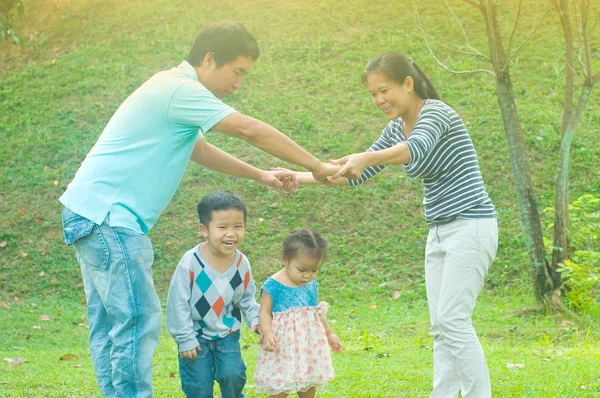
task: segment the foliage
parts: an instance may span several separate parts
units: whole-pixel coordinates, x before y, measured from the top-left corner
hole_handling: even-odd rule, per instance
[[[569,209],[571,222],[568,235],[570,246],[574,248],[572,258],[564,261],[559,266],[567,292],[566,297],[571,306],[578,310],[595,315],[600,315],[598,308],[600,302],[600,199],[590,195],[583,195],[569,205]],[[559,249],[550,247],[550,242],[546,241],[548,252]],[[546,208],[544,212],[550,214],[555,210],[552,208]],[[551,223],[548,228],[553,228]]]
[[[22,17],[25,13],[24,5],[22,0],[0,0],[0,37],[3,39],[12,39],[14,44],[19,45],[23,48],[24,42],[22,38],[14,31],[13,24],[13,20],[15,12]]]

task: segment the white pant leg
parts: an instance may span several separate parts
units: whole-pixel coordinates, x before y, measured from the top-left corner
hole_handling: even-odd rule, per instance
[[[456,376],[458,375],[463,398],[482,398],[491,397],[491,386],[485,356],[471,322],[471,316],[478,296],[481,290],[490,265],[495,257],[497,246],[497,219],[489,219],[463,219],[431,229],[426,256],[426,277],[434,340],[434,387],[431,396],[438,398],[457,398],[458,392]]]
[[[433,391],[431,397],[456,397],[460,389],[460,376],[455,366],[451,355],[439,330],[437,318],[438,305],[440,294],[443,273],[444,257],[444,252],[441,244],[438,240],[435,227],[429,230],[427,242],[425,260],[425,273],[427,297],[431,323],[431,331],[434,341],[434,368]]]

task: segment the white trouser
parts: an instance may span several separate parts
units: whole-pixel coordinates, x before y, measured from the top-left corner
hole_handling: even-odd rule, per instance
[[[463,398],[484,398],[491,397],[491,388],[489,374],[484,353],[472,324],[471,318],[477,298],[481,291],[490,265],[495,257],[498,243],[498,233],[497,220],[493,218],[482,218],[478,219],[460,219],[445,225],[431,227],[427,241],[425,261],[426,288],[431,321],[431,330],[434,340],[434,376],[432,398],[456,398],[461,391]]]

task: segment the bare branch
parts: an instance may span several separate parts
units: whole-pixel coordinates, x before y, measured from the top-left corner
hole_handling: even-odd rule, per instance
[[[573,82],[574,78],[574,46],[573,31],[571,21],[569,14],[569,0],[554,0],[553,2],[559,17],[562,27],[565,44],[565,84],[563,108],[561,131],[561,139],[564,137],[568,130],[568,126],[573,114],[573,108],[574,86]],[[582,54],[578,54],[579,58]]]
[[[582,32],[581,28],[580,23],[577,6],[577,2],[575,1],[573,1],[574,8],[575,14],[575,19],[579,41],[580,46],[583,47],[583,43]]]
[[[588,31],[587,26],[587,22],[589,13],[589,9],[590,5],[589,0],[581,0],[582,15],[582,19],[583,43],[585,51],[585,62],[586,66],[584,70],[586,77],[586,83],[593,86],[592,65],[592,60],[591,49]]]
[[[469,4],[474,6],[478,8],[482,7],[481,6],[479,3],[473,0],[462,0]]]
[[[521,13],[522,1],[523,0],[519,0],[519,3],[518,10],[513,29],[511,33],[508,47],[507,54],[509,54],[510,56],[512,46],[513,38],[515,32],[518,25],[519,18]]]
[[[537,31],[542,22],[551,10],[552,9],[548,9],[545,14],[541,17],[537,24],[530,34],[521,45],[517,48],[513,54],[509,54],[509,58],[511,59],[518,54],[525,44],[527,44],[531,38]]]
[[[464,51],[457,48],[452,47],[441,42],[434,38],[432,40],[438,45],[444,48],[448,49],[457,53],[476,57],[487,62],[491,62],[491,58],[488,57],[484,55],[475,49],[469,46],[465,47],[472,51]]]
[[[502,39],[497,29],[496,14],[496,4],[492,1],[484,0],[480,0],[481,6],[480,10],[481,10],[486,27],[486,31],[488,35],[488,43],[490,46],[490,54],[492,58],[492,63],[496,72],[504,73],[510,65],[505,55]]]
[[[583,46],[580,46],[578,53],[578,61],[583,72],[584,75],[584,79],[587,75],[586,72],[586,68],[585,63],[582,57],[583,49],[584,51]]]
[[[473,55],[482,59],[488,62],[492,62],[490,58],[485,56],[478,50],[470,45],[469,39],[468,35],[461,22],[447,0],[445,0],[446,5],[449,11],[452,15],[461,29],[464,39],[466,43],[465,48],[469,49],[472,53],[465,52],[446,46],[442,44],[436,40],[436,43],[440,45],[448,48],[454,51],[468,55]]]
[[[464,71],[456,71],[450,68],[440,61],[435,54],[431,48],[428,41],[426,32],[425,32],[420,20],[420,15],[414,2],[411,0],[415,16],[416,24],[422,35],[427,48],[429,52],[436,62],[444,69],[448,72],[456,74],[479,73],[486,73],[490,74],[495,77],[495,73],[489,70],[483,69],[479,69]]]
[[[460,20],[456,15],[450,5],[448,1],[449,0],[445,0],[445,3],[448,9],[456,21],[460,28],[463,34],[467,47],[471,46],[470,45],[468,36]]]

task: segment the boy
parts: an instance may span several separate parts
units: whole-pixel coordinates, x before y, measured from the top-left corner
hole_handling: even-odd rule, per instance
[[[236,398],[243,397],[242,391],[246,381],[246,368],[241,356],[239,343],[242,314],[254,333],[258,330],[259,306],[255,299],[255,285],[248,260],[238,249],[244,240],[247,209],[243,200],[230,192],[216,191],[202,198],[197,207],[200,224],[200,231],[205,241],[187,252],[182,258],[172,278],[167,303],[167,325],[170,333],[178,344],[179,352],[179,368],[183,391],[187,396],[196,398],[213,397],[213,380],[219,382],[222,398]]]

